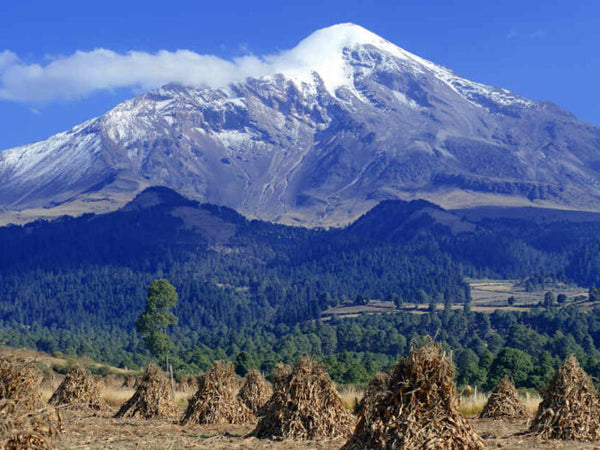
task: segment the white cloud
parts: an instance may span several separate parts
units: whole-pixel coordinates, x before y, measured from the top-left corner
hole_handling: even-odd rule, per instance
[[[317,31],[298,44],[295,48],[272,55],[261,57],[251,55],[228,60],[212,55],[201,55],[188,50],[160,51],[156,53],[136,52],[132,51],[124,54],[105,49],[96,49],[88,52],[78,51],[69,56],[46,58],[43,63],[27,63],[9,50],[0,53],[0,99],[31,103],[82,98],[96,91],[130,87],[133,91],[146,90],[170,83],[175,83],[195,87],[220,87],[252,77],[256,77],[276,73],[284,73],[304,81],[312,79],[312,71],[316,70],[322,77],[326,87],[332,92],[347,79],[341,59],[343,47],[359,43],[367,43],[379,46],[404,58],[409,53],[403,53],[391,44],[363,28],[353,24],[340,24]]]
[[[19,59],[17,55],[9,50],[4,50],[6,51],[0,52],[0,71],[17,63]]]
[[[84,97],[95,91],[126,87],[148,89],[172,82],[198,87],[226,85],[232,82],[240,81],[249,76],[259,76],[267,72],[267,64],[257,57],[247,56],[228,61],[211,55],[200,55],[185,49],[173,52],[163,51],[153,54],[141,52],[132,52],[120,54],[104,49],[98,49],[88,52],[78,51],[67,57],[55,58],[45,65],[37,64],[26,64],[10,51],[0,52],[0,99],[28,102],[40,102]]]

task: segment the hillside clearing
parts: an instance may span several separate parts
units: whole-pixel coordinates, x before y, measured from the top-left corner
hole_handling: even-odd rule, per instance
[[[529,310],[543,301],[545,292],[552,291],[555,295],[564,294],[568,297],[567,304],[573,304],[585,310],[596,305],[580,298],[587,297],[588,293],[586,288],[558,283],[531,291],[527,291],[520,280],[474,279],[467,279],[470,289],[472,299],[471,304],[471,310],[490,314],[497,310],[512,311],[524,311]],[[409,301],[405,301],[401,307],[397,307],[392,301],[386,301],[378,299],[372,299],[365,305],[358,305],[351,301],[327,309],[322,314],[323,320],[329,320],[333,317],[344,318],[356,317],[362,314],[376,314],[400,312],[408,312],[418,314],[426,313],[429,309],[429,304]],[[464,304],[453,304],[451,309],[458,310],[463,308]],[[516,302],[512,305],[508,304],[508,297],[514,297]],[[445,308],[441,302],[436,305],[438,310]]]

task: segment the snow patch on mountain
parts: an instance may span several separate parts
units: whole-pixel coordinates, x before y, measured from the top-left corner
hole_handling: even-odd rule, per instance
[[[42,176],[56,170],[62,164],[69,166],[79,163],[81,171],[88,167],[85,163],[88,159],[85,155],[99,150],[98,136],[94,134],[89,134],[85,132],[97,119],[93,119],[79,125],[68,131],[57,134],[44,141],[37,142],[29,145],[17,147],[0,152],[0,172],[9,169],[14,177],[32,175],[31,171],[37,177]],[[65,150],[57,155],[55,151],[60,148]],[[69,157],[75,158],[69,161]]]

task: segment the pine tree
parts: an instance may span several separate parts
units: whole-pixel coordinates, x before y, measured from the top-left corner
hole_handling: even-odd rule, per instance
[[[137,319],[136,326],[150,352],[161,361],[164,358],[168,367],[168,357],[169,353],[173,347],[173,344],[167,333],[168,327],[178,324],[178,318],[170,311],[176,304],[178,299],[178,295],[174,287],[166,279],[159,279],[152,282],[148,290],[145,309]]]

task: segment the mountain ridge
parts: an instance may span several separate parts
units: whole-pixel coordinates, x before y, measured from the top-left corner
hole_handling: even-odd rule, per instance
[[[540,207],[600,211],[600,129],[576,120],[573,115],[552,104],[525,99],[506,90],[472,82],[396,46],[358,25],[342,24],[317,31],[270,65],[277,72],[219,88],[203,89],[167,85],[126,101],[104,114],[44,141],[0,152],[0,223],[28,221],[35,217],[109,211],[121,207],[149,185],[166,185],[195,200],[229,206],[251,218],[307,226],[338,226],[348,224],[382,200],[422,198],[449,208],[495,205]]]

